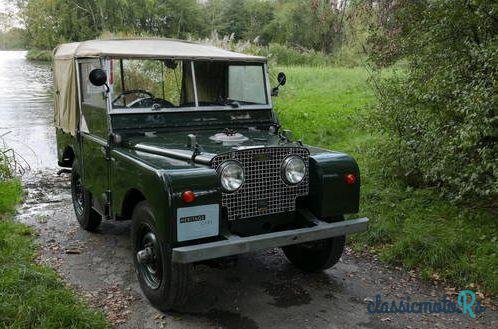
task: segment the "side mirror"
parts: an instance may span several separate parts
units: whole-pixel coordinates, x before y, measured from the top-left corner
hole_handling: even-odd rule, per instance
[[[277,76],[278,85],[272,89],[272,91],[271,95],[274,96],[278,96],[280,86],[284,86],[286,83],[286,77],[285,73],[281,72],[279,72]]]
[[[277,80],[279,84],[277,87],[280,86],[284,86],[286,83],[286,76],[284,72],[279,72],[277,78]]]
[[[100,69],[96,68],[98,69],[94,69],[90,72],[89,77],[90,82],[95,86],[99,87],[100,86],[106,85],[107,80],[107,76],[104,70]]]

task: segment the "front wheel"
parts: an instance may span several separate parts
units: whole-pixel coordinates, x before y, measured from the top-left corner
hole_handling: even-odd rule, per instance
[[[83,187],[80,173],[77,165],[75,160],[72,167],[71,182],[71,190],[73,207],[75,212],[76,217],[80,225],[84,230],[91,231],[95,231],[100,224],[102,220],[102,216],[92,208],[92,196],[90,192]]]
[[[342,255],[344,249],[346,236],[339,236],[333,238],[287,246],[282,248],[287,259],[294,265],[300,269],[307,272],[315,272],[325,270],[335,265],[339,260]]]
[[[146,201],[142,201],[135,208],[132,217],[132,228],[131,230],[134,264],[140,285],[144,293],[154,307],[162,311],[175,310],[181,310],[187,299],[191,280],[190,272],[191,268],[191,264],[183,264],[171,262],[171,249],[167,243],[161,238],[155,224],[156,222],[151,208]]]

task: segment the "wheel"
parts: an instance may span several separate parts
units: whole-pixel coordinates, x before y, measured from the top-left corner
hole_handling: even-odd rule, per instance
[[[100,224],[102,220],[102,216],[92,208],[92,197],[90,192],[83,187],[80,174],[75,160],[72,167],[71,184],[71,188],[72,200],[75,213],[77,219],[79,223],[82,228],[88,231],[95,231]]]
[[[332,238],[283,247],[283,251],[287,259],[294,265],[300,269],[307,272],[315,272],[324,270],[332,267],[338,262],[343,252],[345,244],[345,235]]]
[[[132,238],[132,244],[135,268],[141,288],[153,306],[162,311],[174,310],[181,311],[187,299],[191,282],[191,264],[172,263],[171,258],[171,250],[168,244],[159,236],[155,223],[154,216],[152,210],[146,201],[139,202],[133,211],[131,232]]]

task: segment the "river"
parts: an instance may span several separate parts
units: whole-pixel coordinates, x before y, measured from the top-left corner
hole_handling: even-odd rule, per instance
[[[14,149],[17,154],[18,161],[30,172],[35,172],[43,169],[56,168],[57,164],[55,133],[55,129],[53,125],[52,76],[50,63],[27,61],[25,51],[0,51],[0,137],[0,142],[4,143],[10,148]]]

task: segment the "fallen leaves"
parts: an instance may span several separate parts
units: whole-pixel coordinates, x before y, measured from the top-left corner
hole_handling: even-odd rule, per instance
[[[128,317],[131,313],[129,307],[136,298],[132,294],[130,289],[123,289],[118,285],[113,285],[100,290],[96,293],[90,293],[86,294],[91,303],[103,310],[108,320],[115,326],[117,326],[126,322]]]

